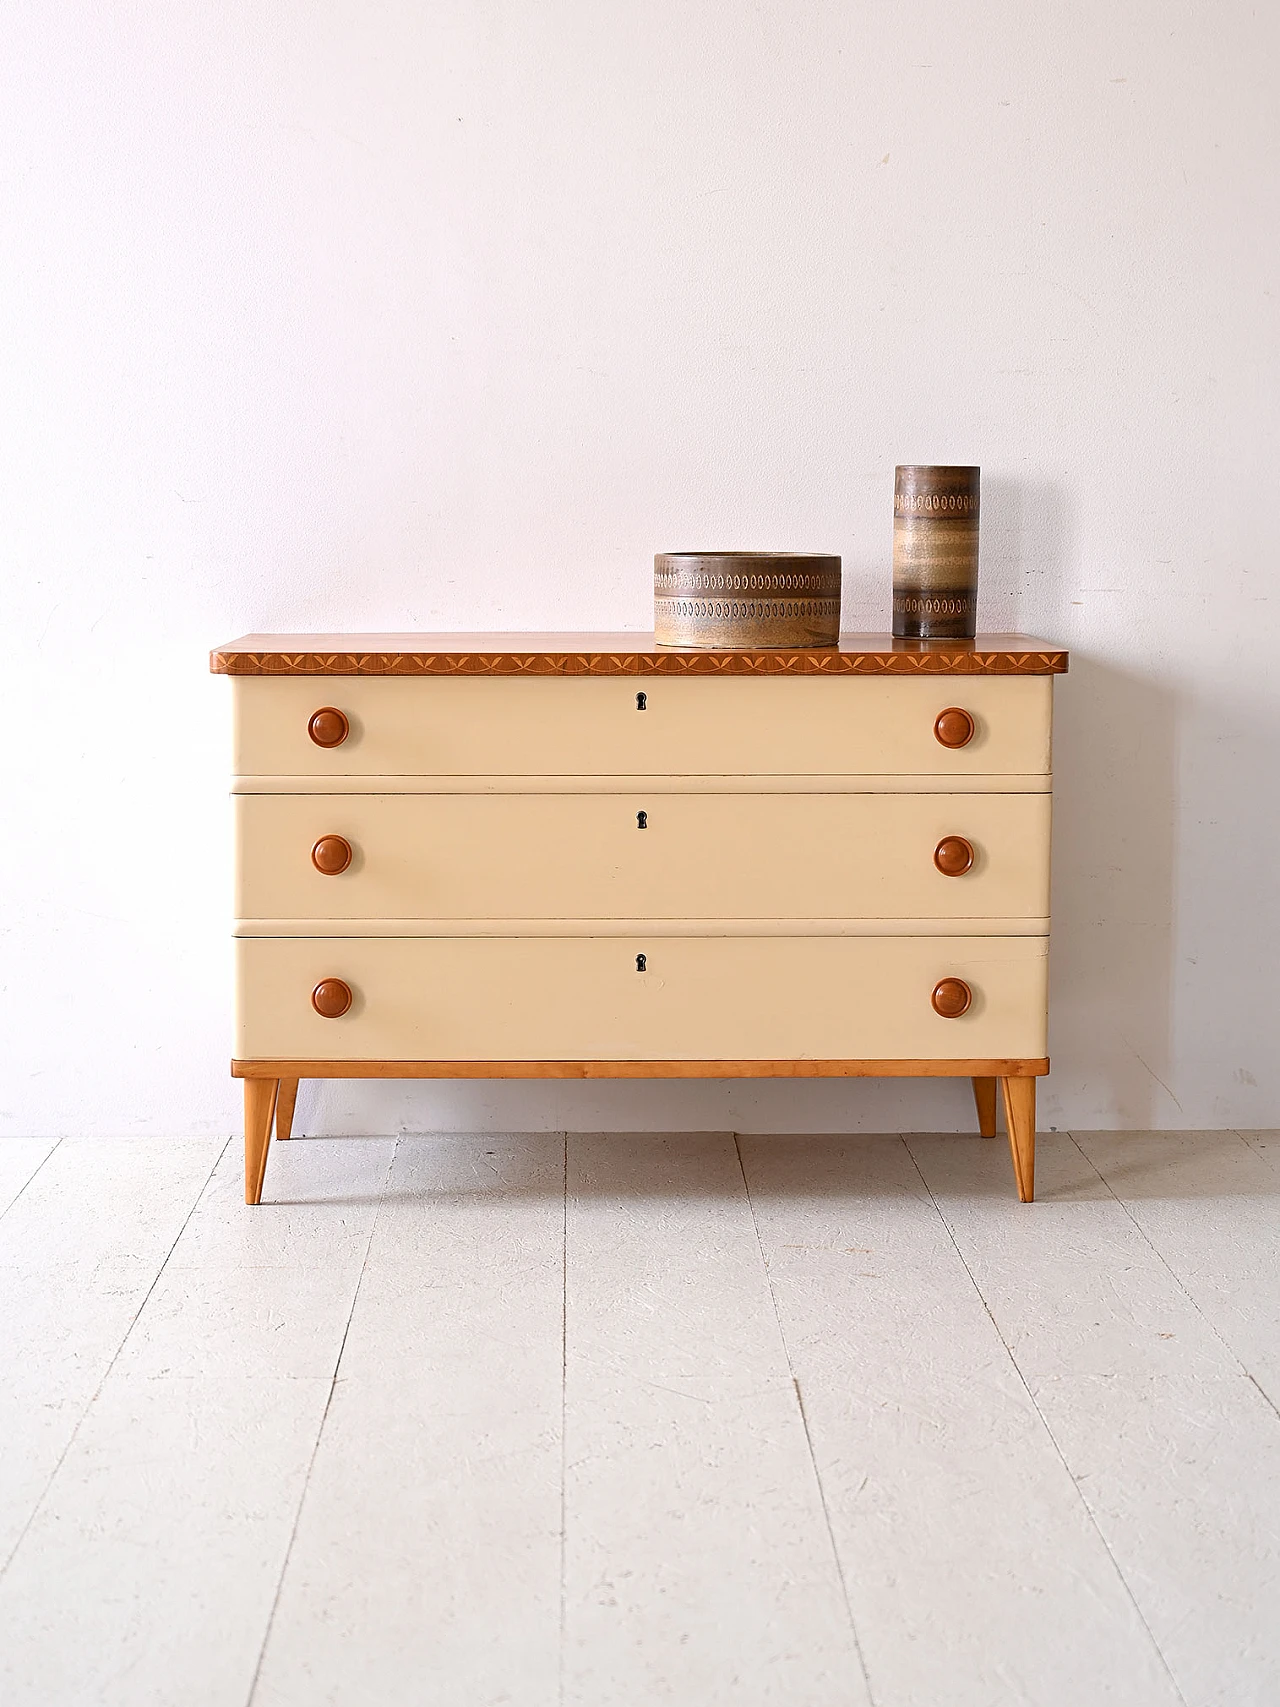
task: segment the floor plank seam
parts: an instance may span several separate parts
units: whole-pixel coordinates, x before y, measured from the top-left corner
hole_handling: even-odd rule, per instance
[[[325,1428],[330,1413],[350,1329],[382,1208],[401,1140],[396,1139],[393,1143],[362,1257],[322,1413],[315,1435],[289,1533],[245,1706],[251,1707],[259,1685],[266,1653],[277,1614],[283,1587]]]
[[[1118,1196],[1102,1172],[1081,1147],[1072,1133],[1067,1133],[1069,1138],[1085,1163],[1093,1172],[1113,1200],[1125,1214],[1135,1230],[1168,1274],[1195,1314],[1248,1381],[1252,1384],[1268,1407],[1280,1422],[1280,1407],[1248,1368],[1243,1359],[1213,1322],[1206,1315],[1181,1279],[1124,1200]]]
[[[560,1614],[559,1629],[558,1702],[562,1707],[565,1699],[567,1628],[567,1295],[568,1151],[568,1131],[562,1135],[562,1291],[561,1349],[562,1373],[560,1427]]]
[[[964,1269],[1021,1386],[1074,1489],[1083,1509],[1107,1556],[1117,1579],[1151,1645],[1178,1701],[1185,1707],[1189,1704],[1120,1564],[1090,1502],[1074,1472],[1057,1437],[1047,1419],[968,1262],[952,1227],[930,1186],[914,1154],[908,1136],[904,1135],[902,1141]]]
[[[59,1148],[64,1141],[63,1137],[54,1140],[49,1150],[37,1165],[15,1195],[0,1213],[0,1221],[13,1209]]]
[[[1245,1132],[1238,1129],[1231,1129],[1233,1133],[1245,1143],[1252,1153],[1260,1158],[1275,1171],[1280,1171],[1280,1151],[1274,1158],[1265,1149],[1259,1148]]]
[[[210,1184],[230,1140],[229,1138],[216,1155],[204,1182],[197,1192],[176,1234],[155,1273],[93,1392],[82,1411],[8,1555],[0,1566],[0,1580],[6,1574],[43,1506],[58,1475],[77,1440],[82,1426],[100,1396],[142,1313],[160,1281],[177,1246]]]
[[[830,1509],[818,1464],[799,1382],[795,1372],[760,1231],[741,1149],[739,1136],[735,1131],[733,1138],[749,1212],[777,1329],[793,1390],[825,1526],[830,1550],[845,1607],[849,1629],[864,1681],[869,1707],[877,1707],[876,1698],[871,1682],[864,1649],[859,1634],[841,1558],[836,1543]]]

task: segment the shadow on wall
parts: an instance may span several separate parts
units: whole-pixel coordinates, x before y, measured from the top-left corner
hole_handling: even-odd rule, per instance
[[[1046,1085],[1042,1125],[1052,1118],[1055,1106],[1070,1106],[1074,1124],[1149,1127],[1180,1124],[1181,1111],[1172,1092],[1172,989],[1177,701],[1168,687],[1073,651],[1070,670],[1056,693],[1054,749],[1055,801],[1050,1046],[1054,1072]]]
[[[1041,1085],[1039,1126],[1172,1128],[1188,1124],[1173,1092],[1172,991],[1177,701],[1169,688],[1076,651],[1055,692],[1055,806],[1050,1050],[1054,1071]],[[781,1081],[467,1082],[379,1086],[334,1083],[310,1086],[304,1103],[315,1107],[316,1130],[694,1130],[862,1132],[976,1130],[968,1083],[946,1080]]]
[[[1070,673],[1057,684],[1055,700],[1055,807],[1050,1049],[1054,1072],[1041,1086],[1039,1126],[1148,1127],[1187,1125],[1173,1090],[1172,990],[1177,702],[1173,691],[1153,680],[1073,650]],[[689,1130],[870,1132],[976,1130],[968,1081],[931,1080],[526,1082],[470,1081],[374,1085],[338,1081],[306,1085],[300,1107],[301,1131]],[[1009,633],[1045,621],[1033,613],[1059,607],[1071,552],[1070,496],[1059,485],[994,478],[983,485],[982,629]]]
[[[303,1081],[294,1129],[302,1135],[545,1132],[549,1131],[647,1133],[737,1132],[743,1134],[822,1133],[834,1136],[907,1132],[955,1132],[979,1139],[973,1097],[968,1079],[826,1079],[662,1080],[535,1080]]]
[[[1039,1125],[1145,1126],[1186,1124],[1172,1090],[1172,919],[1176,882],[1175,857],[1177,702],[1170,688],[1073,649],[1069,674],[1055,686],[1053,883],[1050,1024],[1051,1077],[1041,1086]],[[992,633],[1030,631],[1056,641],[1055,623],[1040,613],[1062,610],[1074,572],[1074,520],[1070,492],[1060,482],[993,477],[982,482],[981,627]]]

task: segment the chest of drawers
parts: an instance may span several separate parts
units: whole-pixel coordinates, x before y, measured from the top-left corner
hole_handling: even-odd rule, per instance
[[[981,1132],[993,1136],[1001,1096],[1019,1197],[1033,1197],[1035,1083],[1046,1062],[1051,690],[1066,653],[1017,636],[931,644],[855,636],[829,651],[704,653],[661,650],[637,636],[451,636],[250,636],[214,651],[211,667],[234,678],[237,990],[233,1073],[245,1081],[246,1202],[260,1202],[271,1135],[287,1139],[301,1077],[962,1076],[972,1078]]]

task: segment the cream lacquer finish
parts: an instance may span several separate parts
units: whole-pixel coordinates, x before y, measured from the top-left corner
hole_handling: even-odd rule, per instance
[[[940,776],[921,772],[914,774],[876,773],[863,775],[811,773],[797,776],[713,774],[652,775],[512,775],[342,774],[331,779],[284,773],[235,777],[233,794],[310,794],[340,791],[342,795],[466,793],[470,794],[625,793],[640,783],[650,793],[720,794],[749,792],[763,795],[869,793],[944,794],[1051,793],[1051,775],[1011,773]]]
[[[484,919],[735,919],[1043,919],[1048,913],[1050,798],[1047,794],[944,795],[860,794],[777,796],[747,793],[704,796],[647,792],[640,786],[625,794],[437,795],[254,794],[237,799],[238,919]],[[337,834],[351,843],[353,862],[340,876],[323,876],[313,866],[310,850],[320,836]],[[976,850],[974,868],[961,877],[943,876],[932,858],[941,837],[966,837]]]
[[[952,1073],[973,1076],[984,1132],[993,1127],[994,1085],[1000,1079],[1019,1196],[1034,1193],[1034,1075],[1045,1071],[1052,674],[1001,673],[1019,642],[993,641],[981,674],[972,655],[917,655],[928,673],[886,651],[893,674],[726,674],[602,673],[235,674],[237,1073],[246,1079],[246,1200],[259,1202],[272,1128],[287,1136],[299,1076],[526,1075],[717,1076]],[[969,713],[976,732],[963,748],[943,747],[933,725],[952,706]],[[946,877],[933,858],[946,837],[963,837],[975,850],[972,870]],[[351,863],[334,876],[316,871],[311,850],[323,836],[346,839]],[[308,721],[324,706],[343,714],[326,722],[346,739],[326,749],[308,737]],[[1033,653],[1046,672],[1066,667],[1062,653]],[[489,668],[486,653],[454,657],[449,661]]]
[[[458,1060],[652,1059],[1031,1058],[1045,1054],[1047,949],[1044,938],[665,938],[655,931],[629,940],[566,937],[543,939],[269,939],[238,942],[236,1053],[239,1059]],[[947,976],[963,978],[975,992],[972,1008],[958,1020],[941,1019],[929,1003],[935,982]],[[337,977],[349,984],[355,998],[346,1016],[326,1021],[313,1012],[309,993],[320,979]],[[646,956],[646,971],[636,971],[636,954]]]
[[[543,938],[570,935],[592,937],[632,937],[659,928],[664,936],[714,937],[719,936],[882,936],[985,937],[1014,935],[1046,937],[1050,926],[1047,918],[990,918],[968,919],[797,917],[783,919],[710,917],[706,918],[608,918],[411,918],[345,919],[267,918],[236,921],[233,936],[254,939],[325,936],[332,938],[391,937],[513,937]]]
[[[296,775],[336,779],[352,775],[764,775],[918,773],[942,776],[1045,774],[1050,770],[1051,677],[930,676],[877,678],[603,677],[234,678],[236,772],[243,776]],[[962,706],[976,719],[976,735],[963,749],[944,749],[933,734],[935,717],[949,706]],[[313,712],[326,705],[343,710],[351,732],[340,746],[326,750],[311,742],[306,727]],[[646,697],[646,710],[636,710],[639,691]]]

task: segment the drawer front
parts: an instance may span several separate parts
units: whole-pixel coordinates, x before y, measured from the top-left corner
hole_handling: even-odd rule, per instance
[[[1045,1054],[1047,939],[1030,937],[764,938],[675,938],[647,935],[633,940],[596,938],[258,939],[237,942],[236,1058],[339,1060],[751,1060],[1040,1058]],[[949,1020],[934,1013],[930,993],[946,977],[963,979],[973,991],[969,1011]],[[342,1017],[323,1019],[312,1008],[311,992],[322,979],[342,979],[354,997]]]
[[[236,678],[236,773],[245,776],[380,776],[845,775],[924,774],[946,776],[1047,774],[1050,761],[1051,678],[958,677],[868,678],[730,678]],[[935,719],[948,707],[961,707],[973,717],[974,734],[964,747],[947,748],[934,735]],[[318,746],[307,731],[314,712],[329,705],[343,712],[349,732],[337,746]]]
[[[402,919],[1043,919],[1048,913],[1050,798],[1045,794],[969,795],[842,794],[802,795],[645,793],[616,794],[250,795],[237,797],[237,917],[245,920]],[[934,856],[947,838],[963,838],[973,850],[973,866],[961,875],[943,875]],[[341,838],[352,852],[346,869],[326,875],[318,871],[311,852],[323,838]]]

